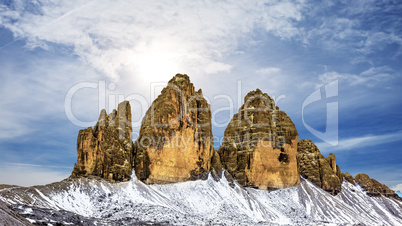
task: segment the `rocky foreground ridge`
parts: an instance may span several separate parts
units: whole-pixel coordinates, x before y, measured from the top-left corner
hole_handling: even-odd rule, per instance
[[[237,183],[230,184],[224,175],[218,182],[211,175],[205,180],[200,180],[160,185],[156,184],[144,184],[134,176],[130,181],[115,183],[98,178],[71,178],[58,182],[42,186],[0,188],[0,224],[2,226],[1,201],[10,206],[7,211],[12,210],[36,225],[333,225],[402,225],[402,201],[383,196],[377,197],[371,197],[359,186],[344,181],[342,185],[342,192],[335,196],[324,191],[303,178],[298,186],[270,191],[241,186]],[[11,225],[28,225],[14,221]]]
[[[243,186],[269,190],[297,186],[300,182],[300,175],[317,186],[336,196],[341,190],[344,179],[353,184],[359,183],[370,196],[384,196],[398,198],[397,194],[386,186],[364,174],[358,174],[355,178],[347,173],[342,173],[332,153],[326,159],[311,140],[298,140],[298,133],[294,124],[288,116],[276,106],[274,100],[260,90],[249,92],[244,99],[244,104],[234,116],[225,131],[224,140],[218,151],[213,148],[213,141],[210,106],[204,98],[201,89],[197,91],[186,74],[176,74],[152,104],[143,118],[138,139],[132,144],[131,107],[128,101],[121,102],[116,110],[107,115],[105,110],[101,111],[98,123],[93,127],[80,130],[77,141],[77,162],[74,167],[71,177],[100,177],[113,182],[128,181],[134,169],[138,179],[147,184],[161,184],[206,179],[210,171],[217,179],[223,169],[228,177]]]

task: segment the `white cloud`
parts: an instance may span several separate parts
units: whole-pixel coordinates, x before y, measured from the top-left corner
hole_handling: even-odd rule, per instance
[[[402,184],[398,184],[392,187],[391,188],[392,190],[402,192]]]
[[[24,61],[24,66],[21,70],[19,62],[3,61],[2,75],[0,79],[0,95],[4,97],[0,101],[0,123],[1,127],[0,140],[10,140],[14,138],[29,134],[39,130],[46,130],[44,122],[48,123],[56,119],[58,123],[65,118],[64,103],[66,93],[69,89],[83,78],[82,73],[82,65],[77,63],[73,60],[62,57],[55,57],[45,59],[40,57],[26,58],[22,57],[18,58]],[[73,113],[80,119],[84,121],[92,121],[91,117],[97,117],[98,109],[97,90],[82,89],[73,96]],[[85,80],[94,80],[94,73],[90,70],[85,70]]]
[[[359,0],[351,2],[344,3],[338,2],[334,3],[327,1],[323,1],[310,7],[310,10],[306,16],[315,17],[316,26],[302,30],[306,38],[306,44],[313,46],[321,46],[328,50],[338,53],[342,49],[344,53],[351,53],[352,63],[365,62],[370,62],[371,58],[370,54],[383,50],[391,44],[402,45],[402,39],[397,29],[402,25],[402,20],[398,13],[401,9],[401,6],[397,4],[389,4],[387,1]],[[401,54],[401,49],[393,49],[398,52],[395,54]]]
[[[356,148],[360,148],[377,145],[397,141],[401,141],[402,139],[402,131],[398,131],[396,132],[387,134],[377,135],[367,135],[359,137],[355,137],[344,139],[339,140],[339,142],[337,146],[332,146],[324,142],[318,143],[316,144],[323,153],[327,153],[331,152],[342,151],[352,150]]]
[[[187,69],[208,74],[229,71],[232,67],[223,61],[226,55],[237,50],[238,42],[256,28],[261,27],[283,39],[287,39],[296,36],[299,32],[293,24],[302,19],[301,11],[304,5],[304,1],[269,1],[269,3],[244,1],[201,2],[191,1],[178,1],[174,3],[167,1],[113,1],[101,0],[88,2],[84,1],[54,1],[43,4],[39,4],[31,6],[34,10],[26,11],[27,7],[21,3],[12,11],[0,14],[3,21],[3,25],[13,31],[16,38],[22,38],[27,40],[27,46],[31,48],[39,47],[46,49],[52,48],[52,43],[64,45],[72,48],[74,53],[91,66],[116,80],[123,71],[138,77],[143,76],[152,77],[151,73],[158,73],[150,67],[144,68],[143,64],[152,64],[153,68],[157,67],[170,77],[172,73],[180,70]],[[144,52],[158,57],[143,63]]]
[[[264,26],[266,30],[272,32],[277,36],[283,39],[288,39],[297,35],[301,33],[298,28],[289,23],[290,20],[297,21],[301,21],[303,18],[301,11],[302,10],[304,1],[300,1],[295,3],[290,1],[284,1],[280,2],[275,1],[265,4],[266,13],[264,13],[262,21]]]

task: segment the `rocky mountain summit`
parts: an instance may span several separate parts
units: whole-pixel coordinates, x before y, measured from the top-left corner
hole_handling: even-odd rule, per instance
[[[205,178],[211,170],[211,161],[215,153],[213,146],[211,115],[210,106],[204,98],[202,94],[202,90],[195,91],[194,85],[190,81],[188,75],[176,74],[162,91],[160,95],[155,99],[145,115],[140,130],[140,135],[134,145],[134,167],[137,177],[146,183],[165,183],[180,182],[202,178]]]
[[[128,101],[124,101],[118,105],[118,111],[114,110],[108,116],[104,109],[101,111],[98,122],[93,128],[91,127],[79,131],[77,142],[77,162],[74,167],[72,174],[73,177],[84,176],[98,176],[113,181],[125,181],[131,179],[132,165],[132,157],[133,153],[132,149],[132,135],[131,112],[131,107]]]
[[[248,93],[244,99],[244,104],[233,117],[225,131],[223,142],[218,151],[223,168],[229,172],[240,185],[256,187],[262,189],[274,189],[294,186],[300,183],[296,158],[298,134],[296,129],[293,123],[287,115],[276,106],[274,101],[265,93],[258,89]]]

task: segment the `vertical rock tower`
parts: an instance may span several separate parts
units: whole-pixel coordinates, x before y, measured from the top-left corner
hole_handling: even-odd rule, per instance
[[[342,175],[340,168],[336,163],[336,158],[334,154],[330,153],[328,157],[326,159],[328,163],[329,161],[330,167],[331,167],[333,171],[340,180],[342,182],[344,178],[344,175]]]
[[[257,89],[248,93],[244,99],[244,104],[234,116],[225,131],[222,144],[218,152],[220,156],[222,165],[241,185],[256,187],[260,189],[274,189],[294,186],[300,183],[296,158],[298,135],[297,131],[293,123],[285,112],[281,111],[275,105],[274,101],[266,94]]]
[[[137,178],[147,183],[166,183],[179,182],[206,177],[211,168],[211,161],[213,156],[217,154],[213,148],[213,142],[211,122],[211,113],[210,106],[203,97],[201,89],[196,91],[188,76],[184,74],[177,74],[168,83],[161,93],[154,101],[144,116],[140,130],[140,135],[134,145],[134,167]]]
[[[101,112],[97,123],[94,128],[90,127],[79,131],[77,142],[77,162],[74,167],[72,174],[72,176],[98,176],[113,181],[125,181],[131,179],[132,165],[132,136],[131,113],[131,108],[128,101],[124,101],[118,105],[118,111],[114,110],[108,116],[104,108]]]

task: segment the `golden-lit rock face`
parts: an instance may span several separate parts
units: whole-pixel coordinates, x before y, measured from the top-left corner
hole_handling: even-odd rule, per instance
[[[265,94],[258,89],[247,94],[244,100],[244,105],[239,109],[239,113],[235,114],[225,131],[223,142],[218,152],[220,156],[223,168],[229,172],[238,183],[244,186],[252,186],[261,189],[274,189],[294,186],[300,183],[296,158],[298,135],[297,131],[293,123],[285,112],[281,111],[275,105],[274,101],[266,94]]]
[[[113,181],[125,181],[131,179],[132,163],[132,136],[131,113],[131,108],[128,101],[124,101],[118,105],[118,109],[107,115],[105,110],[101,111],[98,122],[94,128],[90,127],[79,131],[77,142],[77,162],[74,167],[72,174],[72,176],[98,176]]]
[[[292,145],[284,144],[284,152],[277,148],[273,148],[268,142],[258,144],[256,148],[253,153],[250,163],[250,170],[246,166],[245,174],[249,182],[253,182],[252,185],[257,187],[260,189],[281,188],[285,188],[291,186],[297,185],[299,182],[299,178],[297,170],[297,161],[290,161],[286,163],[279,161],[278,159],[282,152],[283,153],[287,153],[289,159],[296,159],[297,143],[297,139],[292,141]]]
[[[190,81],[187,75],[178,74],[170,80],[167,87],[163,89],[161,94],[154,101],[144,117],[140,131],[140,135],[134,145],[134,166],[137,177],[146,183],[166,183],[179,182],[202,178],[205,178],[211,169],[211,161],[214,154],[211,121],[211,114],[210,107],[206,100],[203,98],[201,90],[195,91],[193,85]]]

